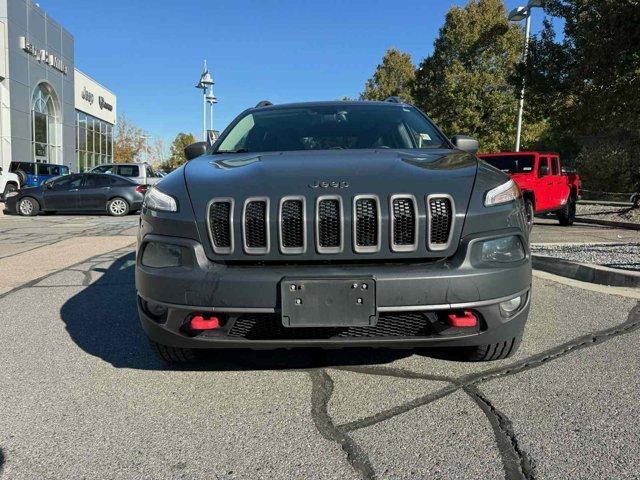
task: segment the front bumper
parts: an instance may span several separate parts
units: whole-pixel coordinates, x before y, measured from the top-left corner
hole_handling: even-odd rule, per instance
[[[140,241],[136,269],[136,282],[141,323],[148,336],[157,343],[183,348],[268,348],[302,346],[339,347],[344,346],[371,346],[407,348],[419,346],[463,346],[487,344],[507,340],[522,333],[528,314],[531,295],[531,264],[529,251],[525,260],[507,266],[479,265],[472,260],[473,247],[479,240],[520,232],[504,231],[489,236],[464,238],[455,257],[435,262],[415,263],[300,264],[228,265],[209,261],[199,243],[189,239],[152,235],[147,235]],[[366,276],[374,276],[380,329],[374,330],[282,329],[279,322],[280,282],[287,277],[333,278]],[[141,260],[145,244],[151,241],[183,246],[188,255],[188,266],[164,268],[150,268],[142,265]],[[480,318],[479,327],[472,329],[439,330],[436,325],[448,311],[471,308]],[[223,328],[195,335],[184,328],[193,314],[217,311],[223,322]],[[517,296],[523,296],[523,302],[517,313],[507,318],[500,312],[499,303]],[[167,311],[161,315],[154,315],[148,308],[148,302],[158,307]],[[269,325],[274,328],[260,330],[256,325]],[[404,324],[414,326],[406,331],[401,328]]]

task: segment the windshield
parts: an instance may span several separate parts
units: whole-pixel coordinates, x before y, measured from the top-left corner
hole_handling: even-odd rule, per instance
[[[365,149],[386,148],[395,149],[436,148],[448,145],[433,124],[412,107],[396,106],[340,104],[270,109],[251,112],[241,118],[225,135],[215,153],[347,149]]]
[[[534,161],[534,155],[501,155],[499,156],[495,156],[481,157],[487,162],[493,166],[505,172],[512,173],[528,173],[533,171]]]

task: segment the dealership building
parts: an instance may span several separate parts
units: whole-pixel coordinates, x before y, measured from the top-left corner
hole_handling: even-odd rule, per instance
[[[30,161],[68,165],[73,172],[83,171],[97,165],[113,161],[113,135],[116,118],[116,95],[74,66],[74,37],[31,0],[0,0],[0,165],[7,172],[11,161]]]

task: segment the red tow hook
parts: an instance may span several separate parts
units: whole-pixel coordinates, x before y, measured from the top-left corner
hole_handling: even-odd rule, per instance
[[[470,310],[464,310],[462,316],[456,313],[452,313],[448,314],[448,321],[451,326],[456,327],[468,328],[477,326],[478,320],[475,314]]]
[[[191,330],[198,331],[213,330],[219,328],[220,324],[218,317],[215,316],[205,317],[202,315],[195,315],[190,321],[189,326]]]

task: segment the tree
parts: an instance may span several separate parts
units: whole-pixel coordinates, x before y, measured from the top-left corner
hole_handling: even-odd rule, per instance
[[[364,91],[361,95],[361,98],[367,100],[383,100],[391,96],[398,96],[407,102],[413,103],[413,90],[415,78],[415,69],[410,55],[392,47],[383,56],[382,63],[377,66],[373,75],[366,83]]]
[[[608,191],[631,191],[640,187],[640,28],[640,11],[637,0],[548,0],[545,4],[545,13],[562,18],[564,31],[560,41],[552,23],[547,20],[541,34],[532,40],[526,65],[521,65],[519,73],[524,76],[527,87],[527,102],[548,117],[552,132],[562,132],[549,140],[553,147],[571,156],[583,175],[584,182],[589,189]]]
[[[449,135],[460,134],[472,135],[479,140],[481,151],[513,150],[515,140],[518,87],[510,82],[523,51],[524,36],[520,27],[508,22],[504,5],[501,0],[471,0],[464,8],[454,7],[450,9],[435,41],[433,53],[422,61],[417,72],[415,90],[416,103],[424,111]],[[525,112],[523,136],[523,144],[530,143],[538,137],[544,129],[544,123],[531,112]]]
[[[143,130],[129,121],[125,114],[119,116],[115,129],[113,142],[114,160],[117,163],[124,163],[135,162],[137,158],[144,148],[145,142]]]
[[[161,168],[165,170],[173,170],[183,164],[187,161],[184,152],[185,147],[197,141],[194,135],[190,133],[184,133],[182,132],[177,134],[170,147],[170,158],[161,164]]]

